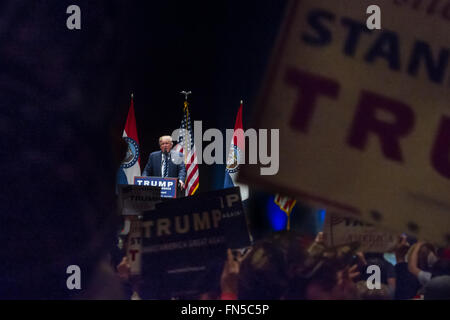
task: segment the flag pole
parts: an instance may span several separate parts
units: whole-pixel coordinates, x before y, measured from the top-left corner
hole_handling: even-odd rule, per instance
[[[187,103],[188,97],[188,95],[193,93],[190,91],[183,91],[185,90],[181,91],[180,93],[185,95],[184,108],[186,109],[188,106],[188,101]]]
[[[179,92],[185,96],[184,107],[183,111],[185,112],[186,116],[186,122],[190,121],[189,120],[189,116],[188,101],[188,95],[192,94],[192,92],[183,90],[183,91]],[[184,150],[187,150],[187,144],[186,146],[187,140],[188,139],[184,139]],[[186,153],[188,152],[184,152],[185,162],[186,164],[188,154]],[[185,136],[187,136],[186,133],[188,129],[187,130],[187,127],[185,129]],[[187,126],[187,122],[186,125]]]

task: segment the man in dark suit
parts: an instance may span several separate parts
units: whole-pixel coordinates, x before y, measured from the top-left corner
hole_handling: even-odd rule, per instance
[[[156,151],[150,154],[148,161],[146,165],[142,174],[144,176],[169,177],[179,178],[179,183],[181,188],[184,189],[184,184],[186,176],[186,170],[183,159],[183,154],[170,149],[173,147],[173,142],[171,136],[162,136],[159,140],[160,147],[161,151]]]

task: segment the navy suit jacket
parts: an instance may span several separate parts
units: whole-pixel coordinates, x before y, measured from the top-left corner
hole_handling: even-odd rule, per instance
[[[148,161],[146,165],[142,174],[144,176],[152,176],[161,177],[162,151],[157,151],[150,154]],[[186,176],[186,169],[183,161],[179,164],[175,164],[172,160],[174,156],[178,156],[182,158],[179,159],[183,159],[183,153],[177,153],[171,149],[168,171],[168,177],[177,178],[184,183]]]

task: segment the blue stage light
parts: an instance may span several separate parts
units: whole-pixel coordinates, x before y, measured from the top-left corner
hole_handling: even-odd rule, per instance
[[[322,231],[323,229],[324,223],[326,212],[326,210],[324,209],[319,209],[317,213],[317,232]]]
[[[285,230],[287,225],[287,221],[288,221],[286,213],[279,208],[280,207],[276,205],[274,201],[274,196],[272,196],[268,198],[267,203],[267,213],[270,224],[273,231],[276,231]]]

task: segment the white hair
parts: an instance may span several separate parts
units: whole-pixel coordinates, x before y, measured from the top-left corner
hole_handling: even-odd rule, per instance
[[[163,135],[165,136],[161,136],[159,139],[159,143],[161,143],[161,142],[164,138],[168,138],[173,145],[173,142],[172,137],[168,135]]]

